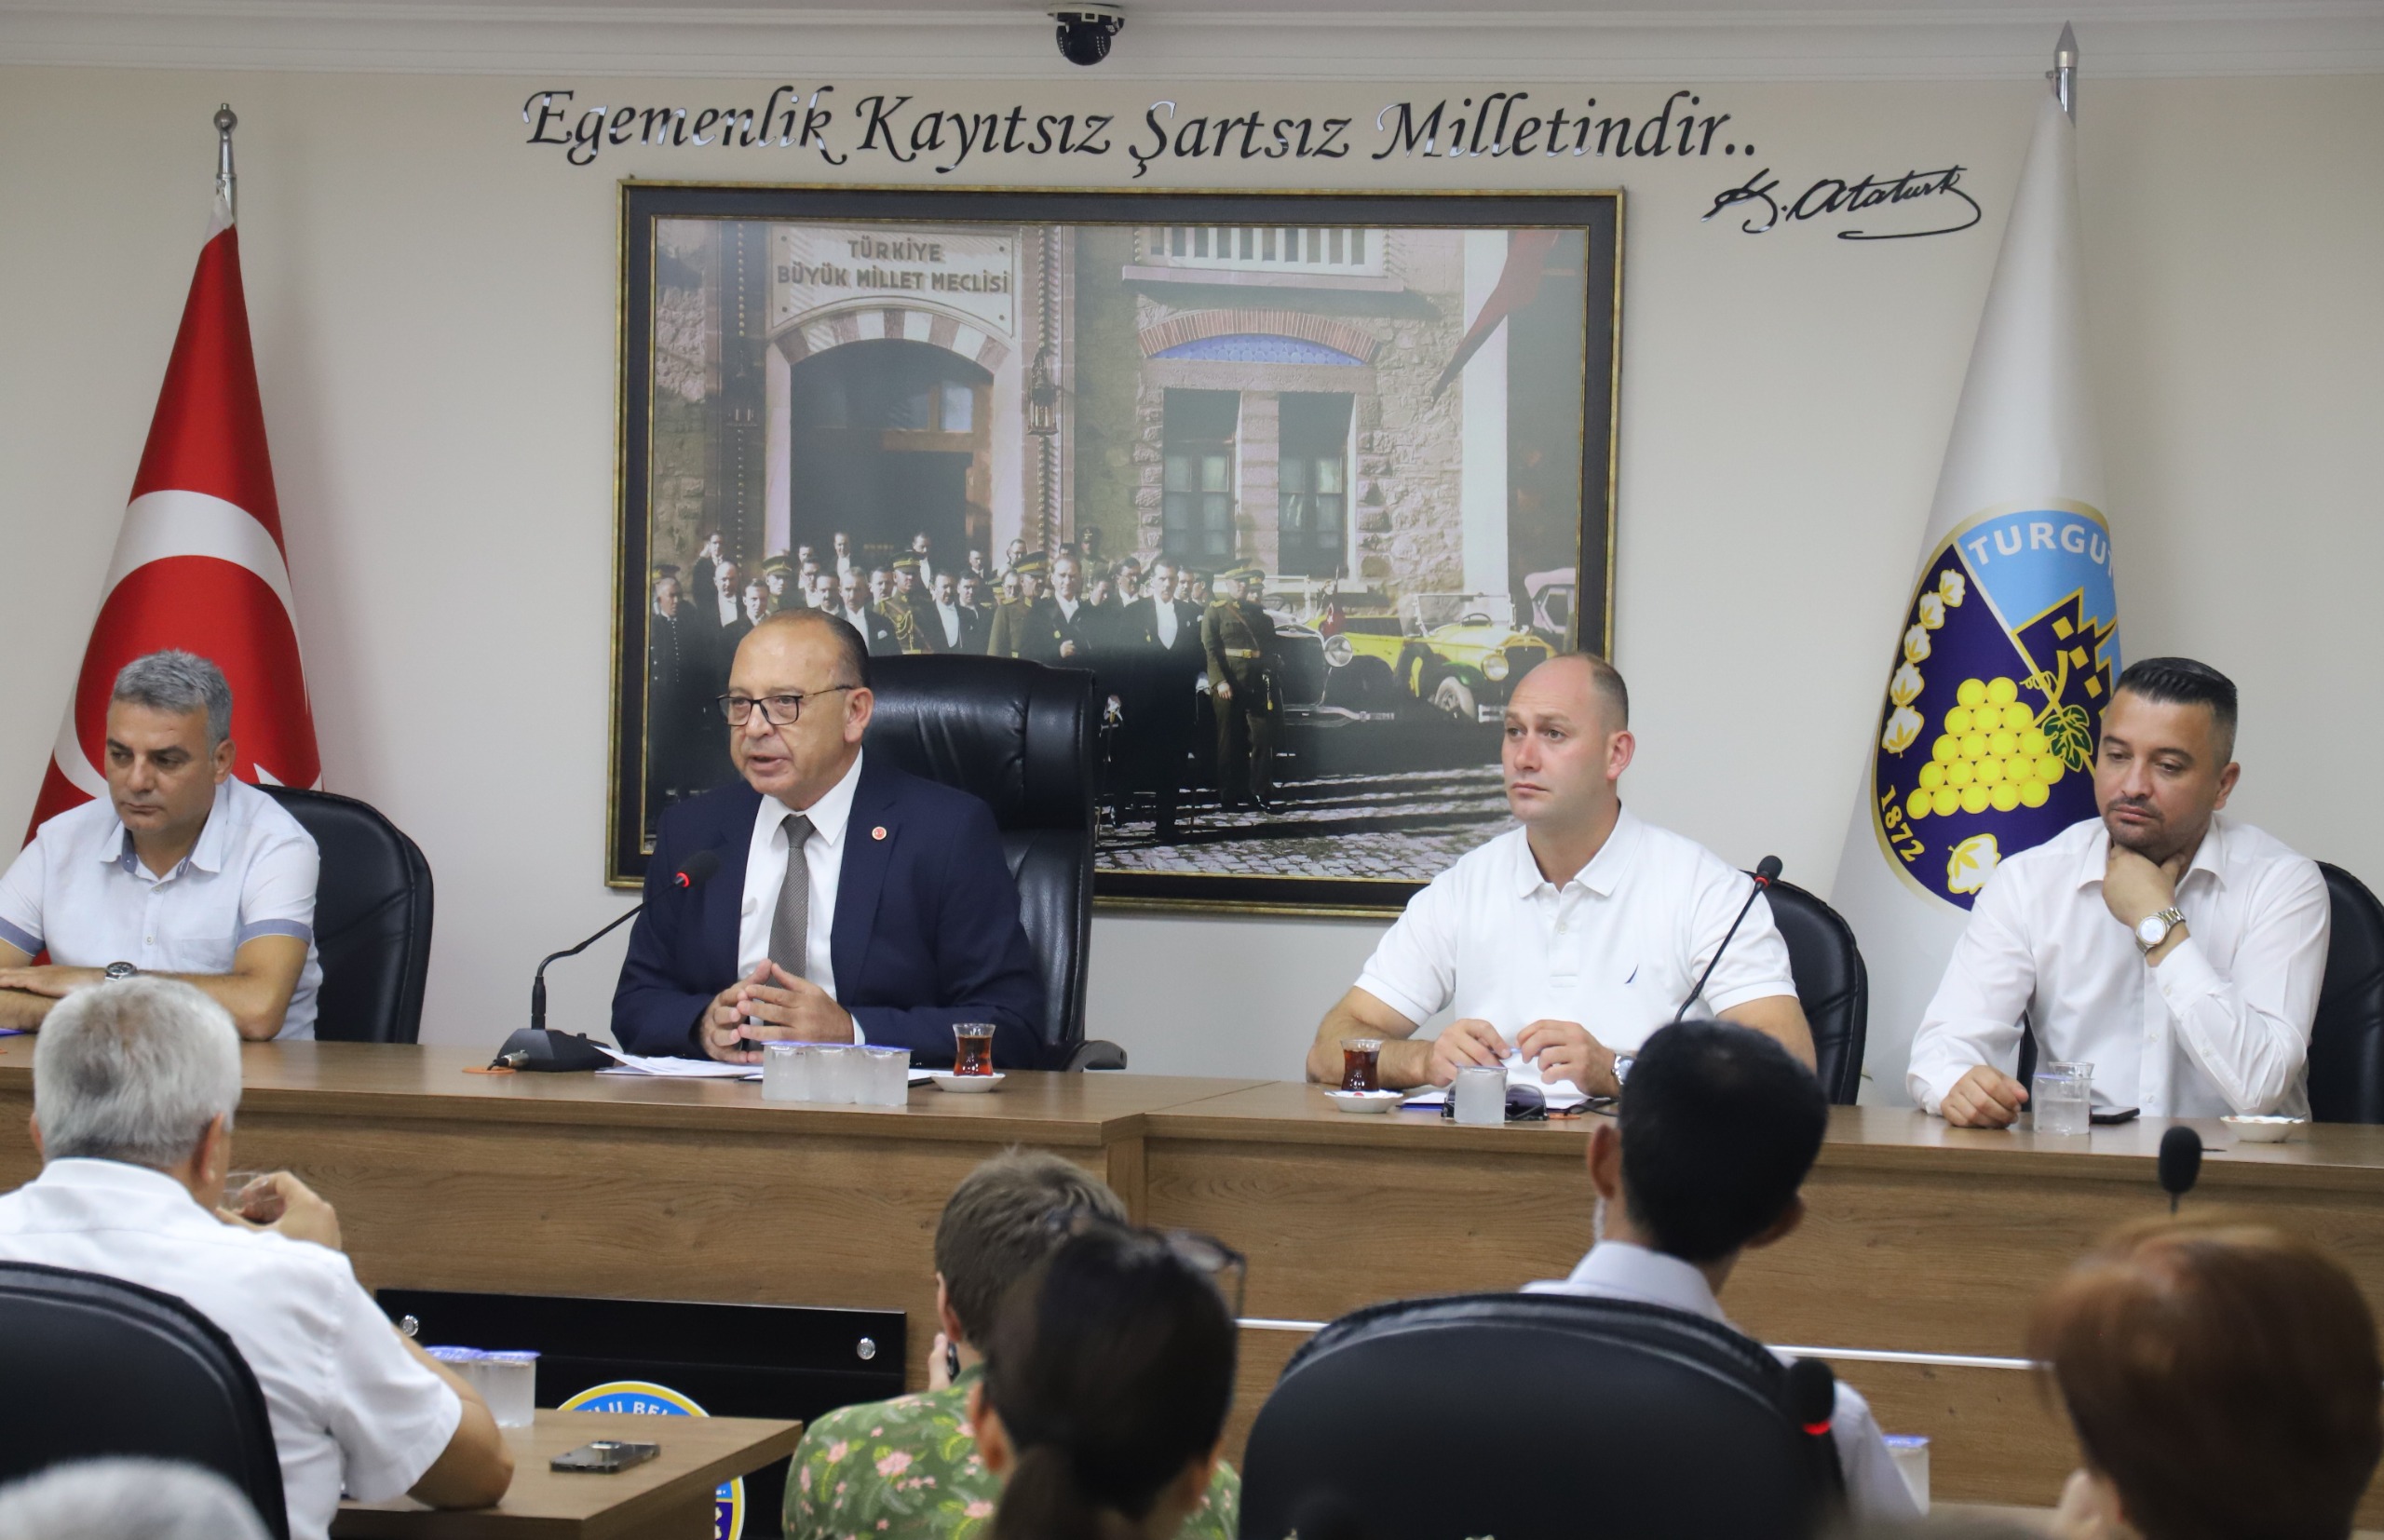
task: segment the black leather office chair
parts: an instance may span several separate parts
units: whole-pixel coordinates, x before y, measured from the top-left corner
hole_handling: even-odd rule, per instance
[[[0,1263],[0,1468],[1,1483],[61,1462],[114,1455],[148,1456],[187,1462],[221,1474],[247,1495],[273,1540],[289,1537],[282,1479],[266,1405],[252,1373],[232,1341],[208,1318],[178,1298],[114,1278],[31,1263]]]
[[[1805,1434],[1791,1408],[1786,1369],[1757,1343],[1703,1318],[1645,1304],[1563,1295],[1488,1294],[1403,1302],[1365,1309],[1329,1325],[1294,1357],[1253,1424],[1243,1467],[1239,1539],[1447,1540],[1461,1536],[1597,1535],[1598,1540],[1676,1540],[1683,1536],[1803,1540],[1840,1483],[1828,1435]]]
[[[1771,912],[1789,951],[1793,980],[1814,1040],[1818,1076],[1831,1102],[1849,1106],[1857,1101],[1864,1060],[1868,1002],[1867,969],[1851,929],[1835,911],[1809,891],[1776,879],[1767,893]]]
[[[1084,1012],[1093,885],[1095,712],[1091,674],[1022,660],[961,655],[912,655],[871,660],[869,672],[876,704],[864,748],[909,772],[973,793],[992,807],[1020,894],[1023,926],[1042,974],[1048,1001],[1040,1032],[1050,1069],[1125,1068],[1125,1053],[1114,1044],[1084,1041]]]
[[[2308,1060],[2308,1088],[2313,1118],[2323,1122],[2384,1123],[2384,906],[2359,879],[2338,867],[2320,862],[2331,901],[2330,941]]]
[[[431,871],[419,847],[374,807],[356,799],[296,787],[262,786],[316,839],[321,857],[315,921],[315,941],[322,972],[316,1033],[319,1039],[411,1044],[418,1035],[432,933],[433,886]]]

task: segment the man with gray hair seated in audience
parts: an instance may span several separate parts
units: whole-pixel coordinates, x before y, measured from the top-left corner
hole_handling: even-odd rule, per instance
[[[342,1494],[379,1501],[406,1493],[436,1507],[477,1507],[495,1503],[510,1484],[513,1457],[481,1397],[397,1332],[353,1276],[332,1207],[287,1172],[264,1178],[226,1202],[232,1120],[240,1094],[239,1041],[225,1009],[190,984],[150,977],[79,990],[51,1010],[34,1047],[33,1141],[45,1165],[38,1178],[0,1199],[0,1258],[104,1275],[181,1297],[226,1333],[255,1374],[272,1423],[292,1540],[324,1540]]]
[[[104,763],[108,795],[49,818],[0,878],[0,1027],[34,1028],[71,992],[102,980],[156,972],[190,981],[224,1006],[243,1038],[313,1038],[320,971],[312,936],[319,856],[313,838],[268,795],[233,777],[232,694],[220,669],[206,657],[168,650],[137,658],[118,672],[106,715]],[[32,964],[47,949],[49,965]]]
[[[242,1492],[219,1474],[196,1466],[150,1458],[109,1457],[55,1465],[0,1489],[0,1540],[267,1540],[267,1531]]]

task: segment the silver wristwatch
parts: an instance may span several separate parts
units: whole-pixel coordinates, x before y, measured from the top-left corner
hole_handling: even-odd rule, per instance
[[[2185,923],[2185,916],[2180,910],[2173,906],[2148,916],[2137,925],[2134,933],[2140,951],[2147,954],[2160,946],[2175,927]]]
[[[137,966],[126,961],[116,961],[109,964],[103,971],[103,979],[108,981],[119,981],[140,976],[142,970]]]
[[[1629,1074],[1635,1062],[1636,1054],[1625,1052],[1616,1054],[1613,1063],[1613,1073],[1618,1087],[1625,1086]]]

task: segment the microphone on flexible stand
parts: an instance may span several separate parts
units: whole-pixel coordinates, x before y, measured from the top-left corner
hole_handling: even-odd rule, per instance
[[[550,1033],[546,1030],[547,994],[543,973],[552,962],[578,954],[643,912],[643,901],[618,916],[577,944],[545,957],[535,971],[531,1000],[531,1025],[510,1034],[490,1067],[523,1070],[568,1070],[598,1068],[608,1060],[589,1044],[585,1034]],[[718,872],[721,863],[717,851],[710,848],[696,851],[673,874],[673,885],[685,892],[699,887]]]
[[[1782,871],[1782,863],[1777,856],[1768,856],[1762,858],[1753,875],[1754,885],[1741,908],[1691,993],[1681,1004],[1672,1021],[1676,1024],[1684,1019],[1688,1008],[1702,993],[1710,978],[1755,898],[1768,889]]]
[[[2182,1125],[2170,1128],[2162,1136],[2156,1159],[2159,1183],[2170,1196],[2172,1215],[2177,1213],[2179,1199],[2197,1183],[2204,1148],[2199,1133],[2192,1128]]]

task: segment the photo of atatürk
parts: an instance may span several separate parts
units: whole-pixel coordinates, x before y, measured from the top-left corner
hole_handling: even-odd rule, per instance
[[[718,697],[737,642],[766,613],[808,605],[842,615],[879,655],[928,652],[1010,656],[1091,673],[1100,711],[1099,891],[1145,900],[1291,903],[1391,903],[1505,824],[1497,762],[1502,708],[1517,680],[1554,651],[1607,645],[1617,220],[1612,196],[1564,199],[1565,224],[1357,223],[1318,199],[1238,198],[1234,223],[1172,223],[1170,196],[1121,200],[1134,223],[657,216],[630,234],[652,241],[650,303],[631,309],[651,408],[628,551],[644,574],[642,784],[617,789],[647,839],[663,807],[731,778]],[[1447,202],[1373,199],[1445,217]]]

